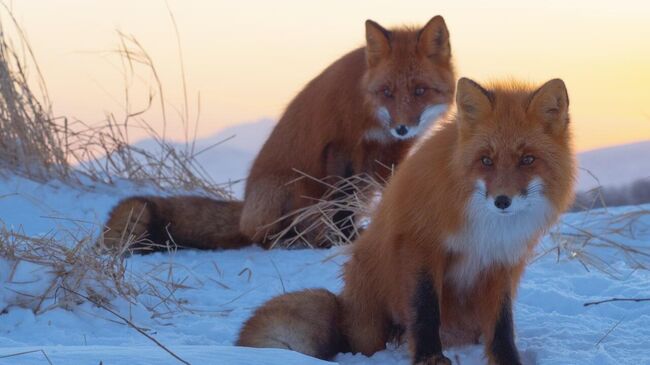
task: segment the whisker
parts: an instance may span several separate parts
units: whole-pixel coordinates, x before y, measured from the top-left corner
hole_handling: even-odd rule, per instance
[[[541,192],[545,190],[543,186],[538,186],[540,187],[536,187],[528,189],[528,193],[534,193]]]

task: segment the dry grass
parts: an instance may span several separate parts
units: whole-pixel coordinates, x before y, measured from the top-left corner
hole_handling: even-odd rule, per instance
[[[18,287],[22,284],[34,284],[30,282],[16,282],[13,278],[21,265],[26,265],[30,272],[38,272],[42,282],[35,288],[40,288],[38,292],[26,292],[14,291],[16,299],[13,305],[32,309],[36,315],[55,308],[64,308],[69,309],[87,300],[99,306],[109,307],[112,300],[120,298],[134,305],[138,304],[143,306],[155,317],[168,318],[174,314],[188,310],[186,302],[176,294],[179,290],[192,288],[187,283],[188,277],[177,278],[176,271],[180,268],[172,262],[173,255],[169,255],[169,262],[161,262],[136,272],[128,270],[125,254],[107,254],[101,251],[96,244],[97,232],[83,228],[79,224],[75,230],[60,228],[54,233],[39,237],[30,236],[23,233],[8,229],[0,223],[0,258],[7,261],[11,269],[7,278],[3,279],[4,285]],[[193,285],[201,284],[201,280],[192,280]]]
[[[118,32],[118,48],[108,53],[120,60],[124,81],[124,103],[123,118],[111,113],[102,124],[94,127],[82,121],[64,117],[55,117],[51,109],[45,84],[30,46],[10,11],[3,5],[17,39],[13,41],[0,25],[0,166],[37,181],[56,179],[82,187],[88,179],[95,183],[113,184],[122,179],[155,187],[162,192],[190,191],[222,199],[231,199],[228,185],[215,183],[195,158],[206,150],[197,151],[194,143],[200,111],[200,101],[197,101],[197,118],[191,122],[179,39],[179,56],[182,76],[183,104],[175,115],[185,131],[186,142],[181,144],[172,143],[166,137],[165,129],[168,123],[168,105],[154,61],[134,36]],[[148,88],[147,103],[137,110],[133,110],[130,86],[133,79],[143,79],[154,80]],[[129,130],[138,129],[146,132],[156,147],[149,149],[135,147],[129,137]],[[160,108],[164,126],[162,133],[158,133],[143,117],[154,107]],[[31,87],[27,73],[28,65],[36,70],[38,87],[42,96],[38,97]]]
[[[161,108],[164,126],[168,124],[168,102],[163,95],[163,87],[152,59],[135,37],[118,32],[119,47],[107,53],[120,61],[124,79],[124,103],[123,118],[110,113],[99,126],[63,117],[55,117],[51,109],[46,86],[33,53],[19,25],[6,5],[0,1],[0,14],[10,22],[0,23],[0,169],[40,182],[56,179],[82,190],[89,182],[116,185],[121,179],[153,187],[162,193],[190,192],[220,199],[230,199],[229,187],[213,182],[195,158],[205,150],[196,151],[194,141],[201,105],[197,102],[196,119],[191,123],[179,38],[177,34],[184,100],[181,107],[174,116],[183,125],[188,143],[176,144],[166,139],[165,128],[159,133],[151,127],[144,116],[153,108]],[[37,314],[55,308],[69,308],[89,298],[96,305],[107,305],[116,298],[143,305],[156,317],[168,317],[180,311],[188,310],[187,303],[177,297],[176,292],[181,289],[188,289],[187,278],[176,279],[177,266],[171,262],[158,264],[138,273],[138,277],[128,269],[123,254],[106,255],[96,248],[96,237],[100,236],[101,224],[94,225],[94,230],[74,224],[56,228],[53,232],[42,236],[30,236],[21,231],[9,230],[0,219],[0,259],[9,262],[12,271],[4,283],[21,286],[19,282],[14,282],[14,275],[23,264],[41,273],[47,282],[39,293],[15,291],[15,305],[30,308]],[[146,106],[133,110],[129,85],[134,79],[154,80],[148,91]],[[138,148],[132,144],[128,132],[135,127],[147,132],[155,147],[151,149]],[[36,70],[36,83],[28,76],[28,69]],[[129,247],[131,242],[124,242],[123,247]],[[128,241],[138,237],[124,237]],[[201,280],[192,280],[197,286]]]
[[[185,132],[186,142],[178,144],[171,142],[167,139],[165,130],[168,123],[167,106],[161,81],[152,58],[134,36],[118,32],[119,46],[112,54],[121,58],[126,86],[141,73],[146,73],[154,83],[148,90],[147,104],[137,110],[132,110],[129,87],[125,87],[124,92],[125,99],[123,117],[119,118],[114,114],[107,115],[106,123],[98,127],[91,127],[80,121],[73,123],[74,132],[69,133],[72,141],[68,145],[68,158],[73,161],[77,169],[93,180],[113,184],[120,179],[141,182],[167,192],[189,191],[201,193],[220,199],[231,198],[228,186],[214,182],[209,175],[197,161],[197,156],[207,149],[196,151],[195,142],[201,102],[197,102],[197,119],[191,124],[186,90],[183,80],[184,100],[183,105],[176,115]],[[146,132],[155,147],[147,149],[135,147],[129,137],[129,129],[136,129]],[[144,117],[155,104],[160,107],[163,125],[161,134],[152,127]]]
[[[57,307],[69,308],[79,303],[79,298],[58,290],[62,287],[71,288],[81,291],[103,304],[118,296],[133,299],[137,294],[137,289],[124,281],[126,269],[123,260],[120,256],[98,255],[92,249],[94,241],[91,234],[66,234],[63,238],[53,234],[40,237],[34,237],[8,229],[4,225],[0,231],[0,257],[9,262],[12,268],[9,277],[4,281],[7,285],[20,283],[14,282],[14,274],[22,264],[46,273],[44,275],[49,281],[41,293],[24,293],[16,292],[18,301],[15,305],[31,309],[38,314]],[[76,242],[72,246],[69,242]]]
[[[302,173],[300,179],[311,179],[325,185],[328,189],[326,194],[311,205],[292,212],[280,218],[275,222],[284,221],[290,222],[284,229],[268,238],[273,242],[271,247],[283,247],[296,248],[305,247],[312,248],[321,246],[338,246],[350,244],[350,235],[345,232],[352,232],[351,238],[359,235],[359,229],[370,216],[384,183],[366,174],[354,175],[348,178],[336,177],[328,177],[324,179],[317,179]],[[341,211],[349,211],[353,215],[340,217]]]
[[[33,53],[20,27],[15,26],[21,48],[15,46],[7,36],[3,25],[0,21],[0,164],[18,173],[40,181],[55,177],[64,177],[69,175],[69,164],[66,157],[65,140],[67,125],[65,120],[58,120],[52,116],[44,80],[36,63],[33,63],[37,74],[37,85],[42,95],[42,101],[36,96],[29,83],[27,72],[27,60],[33,61]],[[8,18],[16,24],[12,14],[7,10]]]
[[[134,306],[141,305],[155,318],[170,319],[180,312],[192,311],[186,307],[186,301],[178,297],[176,291],[191,288],[184,284],[188,277],[179,280],[175,278],[176,265],[172,262],[156,264],[135,274],[126,267],[125,255],[102,254],[95,244],[94,239],[97,235],[92,232],[81,229],[73,231],[59,230],[54,234],[42,237],[33,237],[6,229],[0,220],[0,261],[5,261],[10,269],[7,277],[3,279],[4,290],[15,293],[14,298],[9,300],[7,304],[31,309],[36,315],[58,308],[70,309],[86,301],[105,310],[117,319],[103,318],[116,323],[126,325],[141,334],[182,363],[189,364],[150,334],[148,329],[137,326],[128,316],[113,309],[113,301],[118,298]],[[37,274],[38,278],[28,281],[16,282],[16,276],[24,279],[19,273],[19,266],[27,266],[26,270]],[[8,357],[20,356],[31,352],[22,352],[3,356]],[[40,350],[47,361],[51,362],[44,351]],[[72,247],[69,242],[76,242]]]
[[[599,186],[590,190],[578,193],[574,204],[571,211],[580,211],[588,209],[612,207],[617,206],[622,206],[637,205],[650,203],[650,178],[643,178],[622,186],[605,187]]]
[[[638,232],[650,232],[650,226],[641,220],[650,214],[650,210],[641,206],[621,213],[609,208],[605,194],[598,178],[589,171],[585,170],[597,182],[599,186],[581,194],[577,197],[570,211],[582,213],[582,218],[580,222],[570,223],[566,217],[549,233],[552,245],[537,256],[535,260],[549,253],[555,253],[558,260],[562,257],[577,261],[587,270],[596,270],[618,279],[624,278],[624,274],[612,265],[614,260],[622,259],[631,270],[650,270],[650,247],[646,245],[633,245],[628,242],[639,241]]]
[[[563,256],[571,260],[576,260],[588,271],[594,269],[621,280],[625,276],[612,264],[618,260],[623,260],[628,268],[635,270],[650,270],[650,246],[629,243],[640,241],[639,234],[650,232],[650,227],[644,219],[650,215],[650,210],[640,207],[623,213],[617,213],[604,209],[583,212],[582,222],[570,223],[566,218],[549,234],[554,246],[547,250],[542,255],[555,252],[559,260]]]

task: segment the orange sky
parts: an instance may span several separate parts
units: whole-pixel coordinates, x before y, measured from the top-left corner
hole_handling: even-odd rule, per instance
[[[450,30],[453,50],[459,74],[479,80],[509,76],[540,82],[556,77],[564,78],[569,89],[577,148],[581,150],[650,138],[650,1],[539,1],[534,4],[521,1],[394,1],[390,0],[330,1],[190,1],[170,0],[169,5],[175,16],[180,31],[191,106],[192,119],[196,114],[197,94],[201,95],[201,120],[199,135],[207,135],[227,126],[264,117],[277,118],[293,95],[308,81],[339,56],[364,43],[363,22],[369,17],[387,26],[405,23],[421,24],[437,13],[444,16]],[[55,112],[93,122],[100,121],[106,112],[122,112],[124,84],[118,58],[104,52],[117,47],[116,29],[135,35],[155,60],[169,102],[179,109],[182,102],[180,70],[173,28],[164,0],[31,0],[8,2],[27,34],[46,79]],[[180,139],[184,135],[174,112],[170,112],[168,135]],[[158,112],[146,117],[156,127],[161,127]],[[134,94],[145,96],[140,82],[134,81]],[[131,97],[135,109],[144,99]]]

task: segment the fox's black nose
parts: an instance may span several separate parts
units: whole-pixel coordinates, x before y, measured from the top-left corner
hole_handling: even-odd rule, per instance
[[[494,202],[495,206],[498,208],[503,210],[508,208],[511,204],[511,200],[508,196],[502,195],[498,195],[500,196],[497,196]]]
[[[404,125],[399,125],[395,130],[398,135],[403,136],[407,134],[408,132],[408,128]]]

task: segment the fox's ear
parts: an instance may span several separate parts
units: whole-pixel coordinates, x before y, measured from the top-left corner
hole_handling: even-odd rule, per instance
[[[564,82],[560,79],[554,79],[547,82],[534,92],[531,95],[527,109],[528,114],[544,122],[552,132],[556,133],[565,131],[569,121],[569,115],[568,111],[569,101],[568,93]]]
[[[390,53],[390,44],[391,32],[387,30],[372,20],[366,20],[365,26],[366,30],[366,58],[369,67],[372,67],[379,63],[379,61]]]
[[[458,80],[456,96],[456,103],[458,112],[460,127],[470,127],[487,117],[492,110],[493,106],[493,94],[474,81],[467,78],[462,78]]]
[[[432,18],[418,33],[418,49],[425,55],[433,60],[440,61],[448,61],[451,56],[451,50],[448,29],[443,18],[439,15]]]

